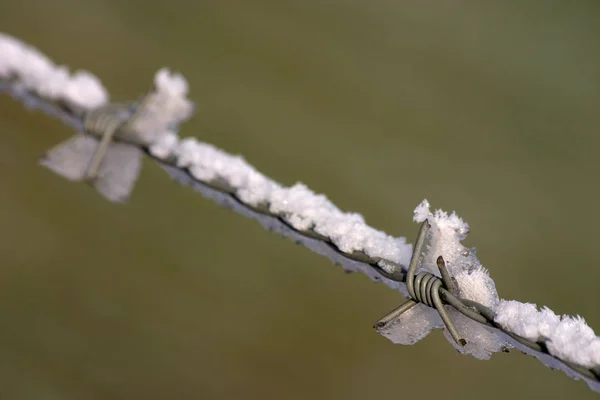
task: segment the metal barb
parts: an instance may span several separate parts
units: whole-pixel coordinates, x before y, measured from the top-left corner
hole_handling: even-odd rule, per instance
[[[441,255],[437,258],[436,263],[437,265],[443,280],[445,288],[452,294],[455,294],[455,289],[454,282],[446,266],[446,265],[445,261]]]
[[[107,122],[109,123],[104,127],[101,139],[95,151],[85,174],[84,180],[89,183],[93,183],[98,176],[98,172],[101,164],[107,153],[109,146],[113,139],[118,129],[125,123],[116,118]]]
[[[98,173],[101,163],[105,158],[110,145],[120,131],[131,129],[133,124],[145,111],[151,97],[151,93],[147,93],[137,104],[131,113],[131,104],[125,104],[111,103],[97,109],[92,110],[84,115],[84,128],[87,133],[100,137],[100,141],[93,155],[84,177],[85,181],[92,184],[98,177]]]
[[[455,290],[451,277],[442,256],[437,257],[437,265],[442,277],[441,279],[435,275],[426,271],[422,271],[415,275],[417,269],[420,264],[420,260],[428,231],[430,227],[428,220],[425,220],[421,225],[410,262],[406,278],[407,287],[410,297],[407,301],[377,321],[374,326],[377,329],[381,329],[391,323],[417,304],[422,303],[437,310],[445,325],[448,331],[457,344],[464,346],[467,342],[460,334],[456,328],[445,308],[444,303],[439,293],[443,289],[447,290],[450,294],[454,294]]]

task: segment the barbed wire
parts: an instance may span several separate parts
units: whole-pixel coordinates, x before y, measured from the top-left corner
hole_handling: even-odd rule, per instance
[[[0,90],[21,102],[29,109],[39,109],[47,115],[60,120],[74,130],[107,141],[113,140],[122,141],[137,147],[146,155],[155,161],[175,181],[192,188],[213,201],[238,213],[255,220],[268,230],[289,238],[315,252],[328,258],[348,271],[362,271],[375,281],[381,281],[407,295],[409,299],[399,307],[376,322],[374,327],[379,330],[394,320],[401,314],[419,303],[436,308],[453,339],[461,346],[466,343],[457,331],[450,317],[444,310],[444,305],[449,305],[468,318],[503,336],[507,343],[521,352],[535,357],[548,367],[561,370],[574,379],[583,379],[591,389],[600,392],[600,364],[589,368],[562,359],[550,353],[545,337],[535,342],[507,330],[494,321],[495,312],[479,303],[456,296],[453,282],[445,266],[443,255],[438,256],[437,264],[442,278],[425,271],[415,275],[424,241],[429,225],[427,221],[422,224],[408,268],[392,261],[383,258],[370,256],[362,251],[345,252],[336,246],[333,240],[310,229],[300,230],[293,227],[286,219],[283,213],[272,212],[268,204],[249,204],[236,194],[236,189],[224,179],[201,180],[194,176],[184,167],[179,167],[173,157],[162,158],[154,155],[148,146],[119,135],[119,126],[130,123],[137,113],[129,112],[129,117],[122,120],[108,132],[102,125],[96,125],[94,129],[90,129],[90,113],[59,101],[51,101],[6,79],[0,79]],[[103,115],[103,110],[115,109],[115,104],[109,104],[93,111],[93,116]],[[139,103],[134,102],[120,106],[132,110],[139,107]],[[101,162],[101,154],[94,164]],[[510,351],[507,346],[503,351]]]

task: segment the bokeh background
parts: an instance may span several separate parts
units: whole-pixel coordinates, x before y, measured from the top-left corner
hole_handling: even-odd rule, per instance
[[[135,99],[150,87],[155,70],[165,65],[187,76],[199,111],[181,132],[242,155],[266,174],[287,185],[300,180],[346,210],[362,212],[370,224],[393,235],[414,238],[417,227],[411,220],[413,208],[425,197],[436,207],[456,211],[472,225],[468,245],[477,247],[480,260],[490,269],[501,296],[550,306],[557,313],[580,314],[599,331],[598,198],[600,103],[600,4],[596,1],[459,2],[373,0],[369,1],[3,0],[0,6],[0,30],[35,45],[59,63],[95,72],[119,101]],[[457,354],[438,330],[411,348],[395,345],[373,332],[372,323],[403,300],[399,294],[360,275],[347,275],[318,255],[263,230],[258,224],[222,208],[172,181],[149,160],[129,205],[111,205],[86,186],[71,183],[35,165],[38,155],[72,134],[63,124],[27,110],[7,96],[0,99],[0,399],[307,399],[444,398],[448,399],[565,398],[598,398],[584,385],[517,352],[497,354],[488,362]]]

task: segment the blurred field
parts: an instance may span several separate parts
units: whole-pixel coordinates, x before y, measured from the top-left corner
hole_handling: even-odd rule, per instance
[[[548,305],[558,313],[580,314],[600,332],[599,295],[600,272],[596,255],[600,217],[598,197],[600,102],[600,3],[593,1],[468,2],[368,1],[199,1],[5,0],[0,7],[0,30],[35,45],[58,62],[97,73],[117,100],[132,100],[149,88],[154,72],[163,65],[182,72],[189,80],[199,111],[183,132],[244,156],[265,173],[288,185],[300,180],[347,210],[363,212],[370,224],[395,235],[414,237],[417,227],[411,220],[413,208],[425,197],[436,207],[456,211],[472,225],[468,241],[491,272],[502,297]],[[489,363],[458,355],[438,330],[414,347],[395,346],[372,331],[371,323],[403,300],[398,294],[359,275],[347,275],[324,259],[173,183],[150,161],[129,205],[112,206],[86,186],[72,184],[35,165],[39,154],[72,134],[60,124],[3,96],[0,100],[0,393],[1,399],[325,399],[430,398],[461,399],[552,398],[597,398],[586,386],[517,353],[495,355]]]

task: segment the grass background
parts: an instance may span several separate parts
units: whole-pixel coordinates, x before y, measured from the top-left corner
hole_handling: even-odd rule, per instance
[[[261,171],[287,185],[300,180],[346,210],[362,212],[371,225],[397,236],[415,237],[417,226],[411,222],[412,209],[425,197],[436,207],[456,211],[471,224],[470,246],[476,246],[481,260],[490,270],[502,297],[547,305],[559,313],[582,314],[591,326],[600,329],[597,256],[599,214],[597,206],[600,134],[600,54],[596,49],[600,30],[600,5],[595,1],[457,2],[433,1],[229,1],[6,0],[0,6],[0,30],[31,43],[58,62],[97,73],[116,100],[132,100],[149,88],[155,70],[165,65],[186,75],[199,111],[181,132],[243,155]],[[426,396],[450,399],[563,398],[597,398],[586,386],[517,353],[495,355],[489,363],[458,355],[438,330],[413,347],[396,346],[371,330],[372,322],[403,300],[398,294],[359,275],[347,275],[322,258],[171,182],[157,166],[147,162],[131,202],[123,207],[110,204],[84,185],[75,185],[35,165],[37,158],[48,148],[72,134],[63,125],[2,96],[0,108],[0,397],[8,399],[119,399],[124,398],[249,399],[354,399]]]

